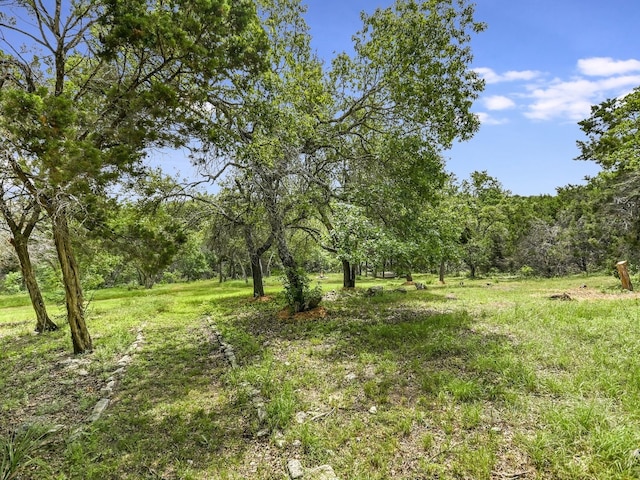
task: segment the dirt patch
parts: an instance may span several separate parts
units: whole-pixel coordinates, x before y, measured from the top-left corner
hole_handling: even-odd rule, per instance
[[[595,288],[590,288],[585,286],[575,288],[566,290],[558,295],[566,295],[575,300],[598,300],[635,299],[640,298],[640,294],[637,292],[624,291],[616,292],[603,292],[602,290]]]
[[[324,307],[320,306],[315,308],[308,311],[292,314],[288,308],[281,310],[277,314],[277,318],[281,320],[293,319],[296,320],[312,320],[324,318],[327,316],[327,311]]]
[[[268,295],[264,295],[266,296],[255,297],[250,300],[251,301],[253,302],[264,303],[268,302],[273,301],[273,297]]]

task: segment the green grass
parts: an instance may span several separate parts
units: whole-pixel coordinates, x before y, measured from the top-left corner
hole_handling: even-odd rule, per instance
[[[284,305],[276,278],[266,285],[271,302],[251,302],[251,286],[240,282],[160,285],[152,290],[111,289],[93,292],[86,317],[96,351],[80,358],[81,366],[69,367],[71,346],[67,329],[40,336],[33,335],[33,316],[25,296],[0,296],[0,432],[11,432],[30,424],[46,430],[55,425],[64,426],[33,451],[19,478],[76,479],[174,478],[179,479],[285,479],[287,460],[298,457],[307,468],[327,463],[344,479],[430,478],[625,479],[640,478],[640,462],[634,452],[640,448],[640,296],[619,291],[616,279],[596,276],[543,280],[496,279],[486,280],[451,279],[441,286],[430,276],[416,276],[428,286],[426,291],[391,292],[403,281],[362,278],[358,288],[384,284],[384,295],[372,297],[341,291],[338,275],[320,281],[324,291],[336,290],[337,300],[323,302],[325,316],[290,318],[280,315]],[[145,341],[117,385],[107,412],[73,440],[70,432],[90,414],[104,384],[141,329]],[[239,367],[231,370],[209,328],[209,318],[234,348]],[[548,296],[567,292],[575,301],[553,301]],[[64,307],[56,305],[49,308],[59,319]]]

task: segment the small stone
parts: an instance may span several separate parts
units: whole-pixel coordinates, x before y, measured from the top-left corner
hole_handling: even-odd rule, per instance
[[[121,367],[116,370],[112,372],[112,376],[120,375],[124,373],[125,370],[124,367]],[[111,376],[110,378],[112,378]]]
[[[273,435],[273,439],[275,444],[278,448],[282,448],[286,445],[286,441],[283,434],[279,431],[275,431]]]
[[[372,414],[376,414],[377,412],[377,408],[375,405],[373,406],[369,409],[369,413]]]
[[[87,422],[90,423],[97,421],[108,406],[110,401],[108,398],[101,398],[97,403],[94,408],[91,415],[88,417]]]
[[[264,429],[257,432],[256,435],[259,438],[264,437],[270,434],[268,429]]]
[[[297,412],[295,416],[296,422],[299,424],[303,424],[307,418],[307,414],[308,413],[300,411],[302,412]]]
[[[330,465],[323,465],[309,470],[308,469],[304,477],[306,480],[338,480],[338,479]]]
[[[304,471],[301,462],[296,459],[292,459],[287,464],[287,468],[290,478],[293,480],[303,477]]]
[[[301,446],[302,444],[302,442],[298,439],[297,439],[292,442],[292,446],[296,448]]]
[[[261,422],[265,421],[267,417],[267,413],[265,409],[260,407],[260,408],[257,409],[258,420]]]
[[[113,389],[107,386],[104,386],[100,391],[101,395],[108,397],[113,393]]]
[[[89,372],[87,370],[83,369],[78,369],[76,373],[80,376],[88,376],[89,374]]]
[[[132,359],[133,358],[129,355],[125,355],[118,361],[118,365],[121,366],[125,366],[131,363]]]
[[[350,382],[355,380],[357,377],[358,376],[354,373],[348,373],[345,377],[344,376],[345,380],[350,381]]]

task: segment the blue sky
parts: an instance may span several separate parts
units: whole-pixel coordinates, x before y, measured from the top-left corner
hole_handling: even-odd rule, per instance
[[[472,140],[457,145],[445,154],[448,169],[462,180],[475,170],[486,170],[512,192],[521,195],[554,194],[557,187],[582,183],[585,176],[597,174],[598,169],[594,163],[573,160],[579,153],[575,141],[584,138],[576,122],[589,116],[590,106],[606,99],[622,95],[640,84],[640,0],[476,0],[476,19],[487,23],[487,29],[473,39],[474,67],[486,80],[485,90],[473,109],[482,119],[482,127]],[[307,21],[311,28],[314,46],[322,57],[329,61],[335,51],[350,50],[351,36],[361,27],[359,12],[392,5],[392,0],[308,0]]]

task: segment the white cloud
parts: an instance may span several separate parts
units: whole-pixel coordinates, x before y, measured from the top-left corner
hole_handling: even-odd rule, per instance
[[[537,71],[530,70],[518,71],[508,71],[502,74],[496,73],[493,69],[484,67],[480,67],[473,70],[480,75],[486,82],[488,84],[521,80],[527,81],[538,77],[542,74]]]
[[[578,60],[578,70],[583,74],[589,76],[610,76],[640,71],[640,61],[635,59],[623,60],[615,60],[609,57],[594,57],[592,58],[582,59]]]
[[[540,120],[563,119],[574,121],[579,121],[589,116],[591,106],[599,103],[607,98],[616,97],[626,92],[631,88],[640,84],[640,75],[627,75],[629,76],[614,77],[596,81],[579,77],[566,81],[555,79],[548,86],[532,88],[529,95],[533,100],[524,115],[531,119]]]
[[[492,110],[503,110],[515,107],[515,102],[509,98],[505,96],[499,95],[493,95],[483,99],[485,105],[487,109]]]
[[[526,118],[541,121],[557,120],[567,122],[576,122],[588,117],[592,106],[600,103],[606,99],[620,97],[628,93],[640,84],[640,59],[618,60],[607,57],[593,57],[577,60],[577,70],[581,74],[567,78],[552,78],[536,70],[507,71],[500,73],[486,67],[474,69],[485,80],[491,93],[481,100],[485,108],[489,112],[509,109],[516,107],[515,98],[521,105],[521,110]],[[507,119],[498,119],[482,112],[479,117],[483,124],[495,125],[507,123]],[[511,82],[508,95],[499,84],[503,82]]]
[[[505,124],[509,122],[509,120],[504,118],[499,119],[491,116],[489,113],[483,112],[478,112],[474,114],[477,115],[482,125],[500,125]]]

